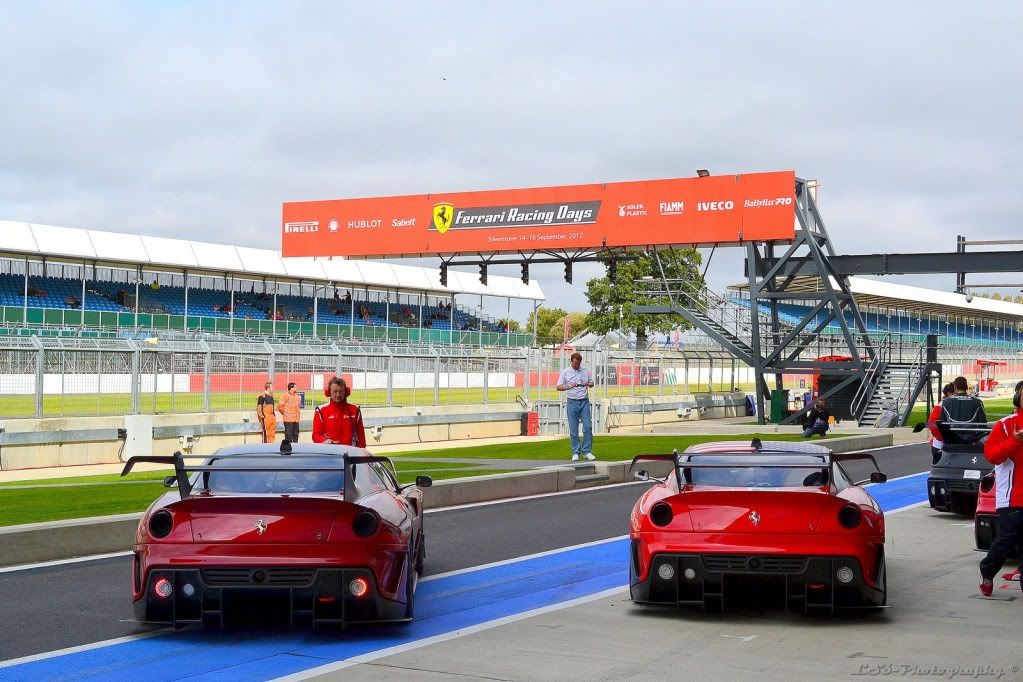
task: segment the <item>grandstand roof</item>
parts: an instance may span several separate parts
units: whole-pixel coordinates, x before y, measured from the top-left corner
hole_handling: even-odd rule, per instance
[[[142,267],[151,271],[180,272],[187,269],[191,275],[242,275],[258,279],[271,278],[284,282],[324,282],[410,291],[425,291],[448,294],[457,293],[539,300],[546,299],[538,282],[531,279],[528,285],[513,277],[489,276],[487,285],[482,285],[475,274],[453,270],[448,270],[448,287],[440,285],[438,269],[374,261],[302,258],[283,258],[278,251],[205,242],[0,220],[0,233],[3,237],[0,256],[45,259],[49,262],[92,263],[102,267]]]
[[[858,305],[884,307],[913,311],[926,314],[971,316],[992,319],[1018,320],[1023,318],[1023,304],[1001,301],[974,296],[968,301],[966,296],[962,294],[887,282],[861,277],[849,276],[849,283]],[[797,277],[788,285],[787,290],[812,292],[821,290],[821,280],[816,277]],[[747,283],[729,287],[741,291],[749,290]],[[831,284],[837,286],[832,277]]]

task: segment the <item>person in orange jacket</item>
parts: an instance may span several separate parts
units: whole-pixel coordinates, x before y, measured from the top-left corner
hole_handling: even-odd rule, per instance
[[[366,448],[366,436],[360,408],[347,400],[350,391],[345,381],[339,377],[334,377],[329,384],[330,402],[317,408],[314,414],[312,440],[317,443],[348,445],[362,448]]]
[[[269,381],[265,383],[263,392],[257,399],[257,417],[261,426],[262,438],[262,442],[267,443],[271,443],[275,441],[277,425],[275,411],[275,402],[273,392],[273,384]]]
[[[300,399],[297,393],[297,384],[294,382],[289,382],[287,386],[287,390],[278,403],[277,409],[280,413],[284,424],[284,429],[285,439],[293,443],[299,441],[300,403]]]

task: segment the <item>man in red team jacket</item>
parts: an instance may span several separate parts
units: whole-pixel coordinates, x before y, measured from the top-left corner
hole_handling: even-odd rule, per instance
[[[366,438],[361,411],[359,407],[347,401],[349,390],[344,380],[335,376],[329,384],[330,400],[327,404],[317,407],[314,414],[312,440],[317,443],[348,445],[362,448],[366,448]]]
[[[942,392],[942,400],[937,402],[933,407],[928,420],[928,428],[932,435],[930,442],[932,453],[932,459],[935,464],[939,460],[944,445],[943,436],[935,423],[942,419],[942,401],[952,395],[954,394],[954,387],[952,383],[944,385]]]
[[[985,444],[984,453],[987,460],[995,465],[996,504],[998,519],[997,536],[980,565],[982,579],[980,590],[986,597],[992,594],[994,577],[1001,568],[1008,554],[1014,550],[1023,558],[1023,408],[1020,403],[1023,398],[1023,380],[1015,385],[1013,401],[1014,413],[997,422]]]

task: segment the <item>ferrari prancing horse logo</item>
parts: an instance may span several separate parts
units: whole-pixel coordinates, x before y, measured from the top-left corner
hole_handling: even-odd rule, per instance
[[[448,230],[452,223],[454,215],[454,209],[453,204],[447,202],[443,202],[435,205],[433,209],[433,226],[442,234]]]
[[[748,517],[751,522],[754,526],[758,525],[761,519],[761,518],[757,511],[754,510],[749,513]]]
[[[255,526],[257,533],[257,535],[261,535],[265,533],[267,526],[262,518],[256,522]]]

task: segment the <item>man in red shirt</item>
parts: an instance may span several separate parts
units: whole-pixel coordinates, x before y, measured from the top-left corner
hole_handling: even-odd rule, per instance
[[[330,400],[327,404],[317,407],[314,414],[312,440],[317,443],[348,445],[362,448],[366,448],[366,439],[362,415],[359,407],[347,401],[349,390],[344,380],[335,376],[329,383]]]
[[[984,455],[994,466],[998,526],[997,535],[986,556],[980,563],[981,578],[980,591],[984,596],[992,595],[994,577],[1003,565],[1008,554],[1014,550],[1023,558],[1023,408],[1020,403],[1023,398],[1023,380],[1015,385],[1013,401],[1014,413],[998,421],[995,425],[984,446]]]

